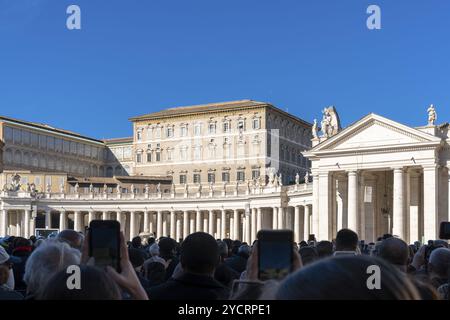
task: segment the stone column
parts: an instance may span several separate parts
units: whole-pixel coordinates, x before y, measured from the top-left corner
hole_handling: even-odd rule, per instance
[[[155,220],[154,216],[155,216],[154,212],[149,212],[149,231],[150,233],[154,233],[154,220]]]
[[[183,239],[184,239],[188,236],[189,232],[189,215],[188,211],[184,211],[183,214]]]
[[[6,209],[2,209],[4,210],[1,210],[1,217],[0,226],[1,224],[0,236],[4,237],[5,236],[6,236],[8,231],[7,230],[9,221],[9,217],[8,212]]]
[[[257,212],[256,227],[255,239],[257,238],[257,234],[262,228],[262,208],[257,208]]]
[[[169,228],[168,226],[169,220],[168,222],[168,217],[167,213],[164,213],[164,211],[162,217],[163,229],[163,233],[162,233],[164,237],[167,237],[169,232]]]
[[[419,228],[420,222],[419,218],[420,202],[420,177],[417,175],[410,175],[410,189],[409,222],[409,232],[410,242],[421,241],[420,236]]]
[[[245,240],[250,246],[252,242],[251,235],[251,222],[253,214],[252,212],[253,210],[251,209],[250,208],[248,213],[246,210],[245,215]]]
[[[425,241],[437,239],[438,235],[438,196],[439,192],[438,187],[438,169],[436,165],[431,166],[423,167],[423,193],[424,201],[423,205],[424,209],[424,235]]]
[[[227,224],[226,217],[226,212],[223,208],[221,211],[221,236],[220,236],[222,240],[225,238],[226,238],[226,228]]]
[[[35,235],[35,217],[33,217],[33,214],[31,210],[31,219],[29,221],[29,236],[34,235]]]
[[[145,212],[144,210],[144,223],[143,221],[144,227],[144,232],[146,233],[150,233],[151,231],[150,232],[149,227],[150,221],[149,223],[150,217],[150,212],[146,210]]]
[[[135,211],[130,211],[130,233],[129,238],[130,242],[137,234],[136,225],[137,212]]]
[[[348,228],[356,232],[358,231],[358,178],[357,171],[349,171],[348,174],[348,220],[347,224]]]
[[[175,214],[176,223],[175,240],[178,241],[182,238],[181,222],[181,218],[179,214]]]
[[[403,168],[394,168],[393,191],[393,234],[405,240],[405,206],[404,177],[404,173]]]
[[[257,230],[257,213],[258,209],[256,208],[252,208],[251,211],[251,220],[250,218],[251,224],[251,234],[250,238],[251,243],[248,244],[250,245],[256,240]]]
[[[300,212],[300,206],[296,205],[294,208],[294,241],[298,243],[299,242],[300,242],[301,237]]]
[[[330,202],[330,174],[327,172],[319,175],[319,202],[320,200],[319,208],[319,220],[320,226],[317,234],[316,235],[317,240],[329,240],[330,234],[329,236],[330,227],[330,214],[331,209]]]
[[[215,237],[217,238],[221,238],[221,217],[216,211],[216,228]]]
[[[209,223],[208,227],[209,235],[210,233],[213,237],[214,235],[214,214],[213,210],[209,210],[208,223]]]
[[[320,202],[319,195],[319,176],[316,172],[312,174],[313,178],[313,182],[312,180],[313,188],[313,195],[312,216],[312,224],[311,229],[312,229],[310,233],[316,235],[316,237],[318,236],[319,226],[319,200]]]
[[[124,232],[125,234],[125,229],[124,216],[124,212],[120,211],[117,211],[116,214],[116,220],[119,222],[120,226],[120,230]]]
[[[109,214],[107,211],[103,211],[105,212],[102,212],[102,220],[108,220],[110,219]]]
[[[191,214],[190,221],[189,232],[190,234],[195,232],[195,228],[196,220],[195,222],[196,217],[194,215],[194,218]]]
[[[24,236],[25,238],[29,238],[31,236],[30,231],[30,226],[31,214],[31,210],[27,209],[24,212]]]
[[[304,208],[304,240],[307,241],[308,241],[309,236],[310,232],[310,207],[309,205],[305,205]]]
[[[66,229],[67,229],[67,212],[65,210],[61,210],[59,214],[59,228],[60,232]]]
[[[52,225],[51,227],[51,210],[46,210],[45,213],[45,228],[47,229],[51,229]]]
[[[278,207],[273,207],[272,210],[272,229],[274,230],[278,229]]]
[[[447,175],[448,183],[448,189],[447,194],[448,192],[447,196],[448,202],[447,217],[447,221],[450,221],[450,167],[446,168],[448,169],[448,177]]]
[[[232,240],[240,240],[241,237],[240,232],[240,225],[239,212],[236,208],[234,211],[233,223],[234,235],[234,239]]]
[[[285,216],[285,208],[281,207],[279,207],[278,210],[278,229],[284,229],[285,227],[285,219],[284,214]]]
[[[81,211],[77,211],[75,212],[74,213],[74,227],[75,231],[81,232],[85,231],[83,230],[82,217],[83,219],[82,213]]]
[[[159,237],[163,236],[163,213],[160,209],[158,212],[157,210],[157,222],[156,220],[157,227],[156,238],[161,238]]]
[[[170,237],[174,239],[176,239],[176,213],[173,209],[170,213]]]
[[[202,226],[201,211],[198,209],[196,212],[196,227],[195,231],[197,232],[202,231]]]
[[[90,224],[91,221],[95,220],[95,211],[89,211],[88,216],[88,223]]]

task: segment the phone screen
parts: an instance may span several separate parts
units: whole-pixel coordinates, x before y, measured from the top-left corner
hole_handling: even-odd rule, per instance
[[[293,249],[293,235],[291,230],[277,230],[275,231],[271,230],[263,231],[265,230],[259,232],[258,237],[258,255],[259,279],[264,281],[270,279],[281,279],[288,275],[292,269]]]
[[[450,222],[441,222],[440,226],[440,230],[439,237],[441,239],[450,239]]]
[[[107,221],[95,220],[90,222],[89,235],[89,255],[94,258],[94,262],[96,266],[103,268],[107,266],[110,266],[114,268],[118,271],[120,271],[120,226],[117,221],[109,220]]]

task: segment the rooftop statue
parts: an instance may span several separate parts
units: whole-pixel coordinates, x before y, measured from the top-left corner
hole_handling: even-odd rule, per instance
[[[341,129],[341,127],[339,117],[336,110],[334,106],[329,106],[322,111],[323,115],[323,120],[322,118],[321,125],[322,137],[328,138],[338,133]]]
[[[427,110],[428,114],[428,125],[430,126],[434,126],[437,119],[437,114],[434,106],[431,104]]]

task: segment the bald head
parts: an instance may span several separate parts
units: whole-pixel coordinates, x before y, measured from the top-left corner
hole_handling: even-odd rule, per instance
[[[81,250],[84,239],[84,236],[80,233],[74,230],[67,229],[58,233],[57,238],[60,242],[61,241],[68,243],[72,248],[75,248]]]
[[[438,248],[434,250],[433,250],[431,254],[429,259],[428,270],[436,275],[441,278],[447,278],[448,276],[448,271],[450,267],[450,249],[446,248]]]
[[[379,244],[378,248],[378,256],[392,264],[396,266],[406,268],[408,262],[409,254],[409,249],[407,243],[400,239],[391,237],[393,238],[388,238],[384,240]]]

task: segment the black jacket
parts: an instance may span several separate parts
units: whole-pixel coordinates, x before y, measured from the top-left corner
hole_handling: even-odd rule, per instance
[[[200,275],[189,273],[185,273],[176,279],[170,279],[165,283],[155,287],[150,288],[147,292],[150,300],[224,300],[229,298],[229,290],[223,286],[218,282],[209,276]]]
[[[248,257],[242,254],[237,254],[233,256],[227,259],[226,259],[224,263],[229,267],[240,274],[245,270],[246,270],[247,262]]]

